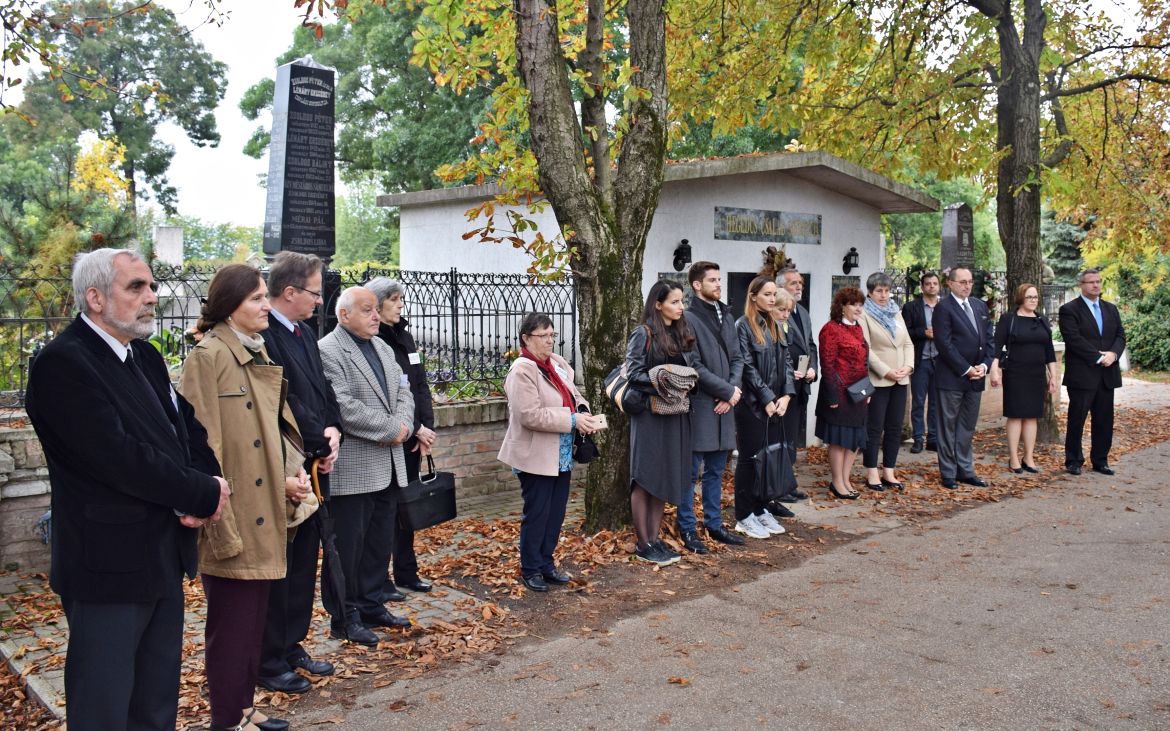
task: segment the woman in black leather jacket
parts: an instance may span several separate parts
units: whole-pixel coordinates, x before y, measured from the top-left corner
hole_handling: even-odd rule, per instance
[[[630,453],[631,509],[637,540],[635,556],[638,560],[663,566],[678,562],[681,556],[665,546],[659,538],[665,503],[677,504],[687,496],[691,477],[691,446],[689,413],[659,415],[648,409],[630,417]],[[682,286],[675,282],[660,280],[652,286],[647,298],[641,322],[629,337],[626,361],[627,374],[634,385],[648,392],[654,392],[649,373],[653,367],[666,364],[686,366],[685,353],[695,348],[695,339],[684,316]]]
[[[790,294],[778,288],[771,277],[758,276],[749,285],[745,313],[736,323],[741,351],[744,357],[743,397],[735,408],[736,434],[738,457],[735,473],[735,530],[754,538],[766,538],[786,531],[766,509],[767,501],[756,496],[755,455],[765,445],[782,443],[783,430],[781,422],[796,391],[792,366],[787,354],[787,343],[776,314],[778,297],[783,297],[785,306],[790,310],[794,304]]]

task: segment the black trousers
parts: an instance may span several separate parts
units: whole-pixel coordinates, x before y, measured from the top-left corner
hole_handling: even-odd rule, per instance
[[[264,632],[259,673],[263,677],[273,677],[292,670],[291,661],[308,655],[300,643],[305,639],[311,626],[320,544],[320,534],[316,517],[311,517],[296,527],[293,540],[287,544],[287,573],[285,578],[273,581],[270,591],[267,616]]]
[[[139,731],[176,728],[184,613],[184,601],[181,587],[176,585],[173,595],[154,602],[106,603],[79,601],[61,598],[69,626],[69,633],[64,678],[69,728],[83,731],[113,729]]]
[[[1082,439],[1086,418],[1090,413],[1092,417],[1091,430],[1090,462],[1093,467],[1107,466],[1112,443],[1114,420],[1114,389],[1101,386],[1094,390],[1068,388],[1069,403],[1068,408],[1068,420],[1065,445],[1065,466],[1081,466],[1084,461]]]
[[[897,384],[892,386],[876,388],[868,406],[867,415],[867,444],[864,452],[863,463],[866,468],[877,468],[879,447],[882,453],[882,467],[892,469],[897,466],[897,459],[902,439],[902,429],[904,421],[907,398],[907,386]]]
[[[330,500],[335,522],[336,543],[345,578],[346,594],[343,613],[345,623],[360,622],[364,618],[378,615],[385,611],[381,598],[386,575],[386,567],[390,559],[397,529],[397,485],[392,481],[391,485],[378,491],[356,495],[333,495]],[[335,629],[340,629],[338,612],[331,610]]]
[[[537,475],[524,472],[519,473],[523,502],[523,509],[519,539],[522,576],[530,576],[555,570],[554,553],[565,517],[570,489],[571,470],[554,476]]]
[[[766,502],[756,497],[756,463],[755,456],[764,446],[766,434],[769,444],[780,444],[782,439],[782,431],[787,432],[780,420],[772,419],[769,425],[762,414],[758,418],[749,411],[747,407],[737,408],[734,413],[736,426],[736,439],[738,455],[734,478],[734,513],[737,521],[745,519],[749,515],[765,510]]]
[[[414,547],[414,531],[404,528],[400,522],[397,526],[393,548],[393,558],[392,562],[393,574],[393,582],[406,583],[415,581],[419,578],[417,558]],[[404,450],[407,478],[408,482],[419,478],[421,456],[419,452],[411,451],[408,445]]]

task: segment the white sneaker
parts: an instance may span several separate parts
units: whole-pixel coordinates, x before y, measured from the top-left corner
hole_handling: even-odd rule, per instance
[[[743,533],[750,537],[760,539],[767,539],[771,534],[762,526],[754,515],[750,515],[741,521],[737,521],[734,530],[737,532]]]
[[[782,534],[786,532],[785,528],[779,523],[771,513],[766,510],[761,514],[753,515],[758,524],[770,534],[775,535]]]

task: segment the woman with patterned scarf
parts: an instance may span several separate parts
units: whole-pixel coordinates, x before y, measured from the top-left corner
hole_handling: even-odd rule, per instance
[[[892,279],[883,272],[875,272],[867,278],[868,297],[865,302],[861,324],[869,350],[868,361],[869,377],[875,388],[867,413],[867,443],[863,457],[868,490],[904,489],[895,472],[901,441],[910,377],[915,365],[914,347],[899,306],[891,297]],[[878,466],[879,446],[882,452],[881,472]]]
[[[589,435],[601,427],[601,418],[589,413],[588,404],[574,385],[574,374],[566,361],[553,351],[556,336],[551,319],[544,313],[527,313],[520,324],[521,355],[512,364],[504,384],[508,405],[508,425],[498,457],[519,476],[523,502],[519,543],[522,582],[532,591],[547,592],[550,585],[563,585],[571,582],[571,576],[557,567],[554,556],[566,510],[573,462],[572,449],[574,430]]]

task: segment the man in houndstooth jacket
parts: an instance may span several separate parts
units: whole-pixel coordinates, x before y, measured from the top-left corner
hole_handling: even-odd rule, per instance
[[[377,338],[379,323],[375,294],[362,287],[351,287],[340,294],[336,307],[339,326],[318,342],[324,371],[336,394],[344,437],[332,478],[332,499],[337,545],[345,575],[346,593],[343,612],[333,612],[333,637],[372,646],[379,640],[370,627],[409,627],[409,620],[389,613],[380,601],[396,528],[398,488],[408,485],[402,444],[410,437],[414,419],[414,402],[406,375],[401,371],[389,346]]]

